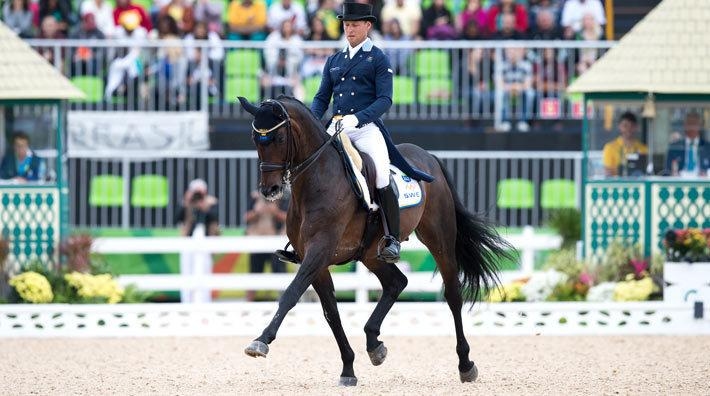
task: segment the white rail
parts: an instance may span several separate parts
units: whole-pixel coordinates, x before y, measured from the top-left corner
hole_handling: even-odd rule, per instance
[[[285,245],[287,241],[286,237],[280,236],[264,237],[243,236],[239,237],[210,237],[199,239],[179,237],[121,238],[98,238],[94,241],[93,252],[108,254],[175,253],[180,253],[180,260],[190,260],[190,254],[195,252],[218,253],[234,252],[257,253],[269,253]],[[163,274],[159,275],[124,275],[119,278],[120,284],[134,284],[141,290],[208,290],[219,289],[242,290],[284,290],[292,278],[294,274],[212,274],[196,275]],[[536,235],[531,227],[526,227],[521,235],[505,236],[505,239],[521,252],[521,265],[519,271],[504,272],[503,280],[530,274],[534,269],[534,255],[536,250],[553,249],[559,248],[561,241],[560,236]],[[375,276],[369,273],[360,262],[355,273],[338,273],[333,275],[335,290],[356,290],[356,302],[362,303],[367,302],[367,291],[372,290],[379,290],[381,286]],[[407,291],[438,292],[441,287],[441,277],[437,274],[409,272]],[[426,250],[425,246],[414,237],[402,244],[403,250]]]

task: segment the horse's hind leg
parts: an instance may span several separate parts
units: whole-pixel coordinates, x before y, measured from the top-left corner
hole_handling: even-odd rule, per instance
[[[354,353],[344,332],[337,307],[337,302],[334,292],[334,287],[331,275],[327,268],[323,268],[312,284],[320,299],[326,321],[327,321],[334,335],[340,351],[343,364],[343,369],[340,378],[339,384],[343,386],[354,386],[358,383],[353,370]]]
[[[387,264],[374,259],[365,263],[368,268],[378,277],[383,289],[382,295],[364,328],[366,336],[366,346],[372,364],[376,366],[381,364],[386,358],[387,350],[382,342],[377,339],[379,335],[382,322],[398,297],[407,285],[408,281],[405,275],[393,264]]]
[[[464,334],[461,313],[463,302],[461,294],[461,287],[458,275],[458,268],[455,253],[455,231],[448,227],[441,226],[441,224],[455,224],[455,222],[438,222],[431,221],[421,224],[417,229],[417,234],[420,240],[428,247],[434,258],[440,271],[444,285],[444,295],[453,315],[457,342],[456,349],[459,360],[458,368],[461,382],[474,382],[478,374],[475,364],[469,360],[469,354],[470,348]],[[438,218],[430,215],[425,219]]]

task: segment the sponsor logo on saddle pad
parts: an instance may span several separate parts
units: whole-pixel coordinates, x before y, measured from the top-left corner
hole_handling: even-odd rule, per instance
[[[420,184],[405,174],[393,165],[390,165],[390,170],[393,175],[391,176],[395,181],[396,186],[399,193],[399,208],[405,208],[415,206],[420,204],[422,200],[422,192]]]

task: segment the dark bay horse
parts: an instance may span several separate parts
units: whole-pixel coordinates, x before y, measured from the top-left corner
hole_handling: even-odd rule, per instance
[[[321,123],[300,101],[286,96],[263,102],[258,107],[239,97],[242,107],[254,117],[252,133],[261,163],[260,191],[269,200],[279,199],[286,184],[291,184],[292,193],[287,220],[287,234],[301,260],[298,272],[279,300],[278,310],[262,334],[245,349],[246,355],[265,357],[285,316],[309,286],[313,286],[320,299],[325,317],[337,341],[343,364],[340,385],[355,385],[357,381],[353,368],[354,355],[340,322],[329,265],[351,261],[360,250],[360,260],[380,281],[383,289],[381,298],[364,328],[367,350],[373,365],[380,365],[384,360],[388,351],[378,338],[384,318],[408,282],[406,277],[395,265],[377,261],[377,245],[381,232],[370,245],[360,249],[368,215],[353,193],[338,153]],[[464,335],[461,312],[464,298],[473,303],[490,287],[497,283],[496,265],[498,257],[508,257],[511,248],[484,220],[467,211],[458,197],[449,176],[440,160],[413,144],[402,144],[397,147],[411,164],[436,178],[433,183],[422,183],[423,201],[420,205],[402,210],[400,227],[403,238],[414,232],[432,253],[443,280],[445,297],[454,317],[460,378],[463,383],[477,379],[477,368],[469,358],[469,346]]]

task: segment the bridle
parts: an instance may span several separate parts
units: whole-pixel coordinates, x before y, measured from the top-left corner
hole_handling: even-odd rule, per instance
[[[256,128],[253,120],[252,125],[255,141],[259,144],[264,144],[274,140],[272,133],[276,132],[280,127],[286,126],[287,152],[287,157],[286,162],[274,162],[260,161],[259,167],[261,172],[284,171],[283,179],[283,183],[289,185],[293,182],[307,169],[311,166],[327,147],[335,141],[344,128],[342,126],[341,120],[336,120],[335,133],[314,152],[302,162],[294,165],[295,147],[295,142],[292,131],[291,119],[289,114],[286,109],[279,100],[268,99],[262,102],[260,106],[267,104],[272,105],[276,105],[281,111],[281,122],[268,129],[262,128]]]

